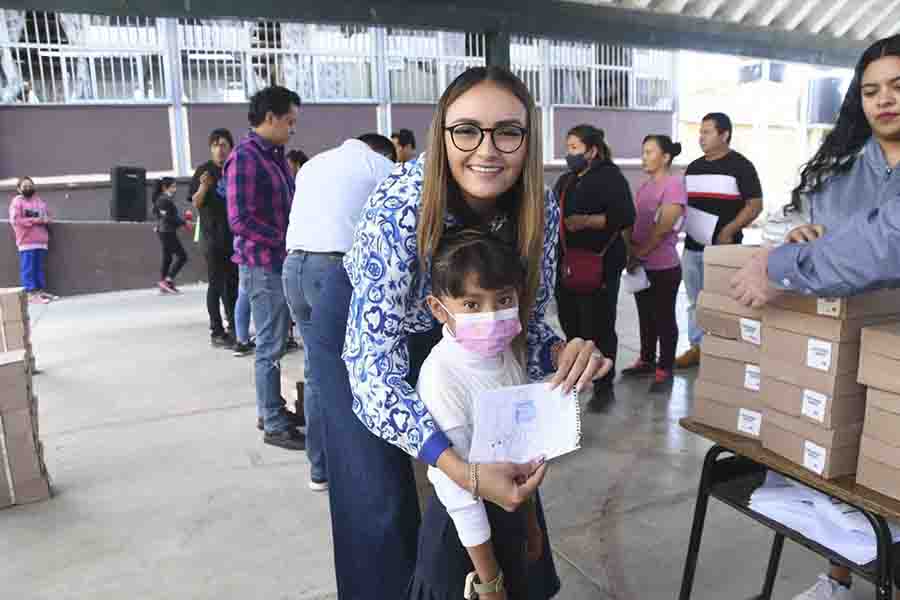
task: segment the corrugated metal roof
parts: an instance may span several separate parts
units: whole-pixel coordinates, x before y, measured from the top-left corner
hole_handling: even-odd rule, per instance
[[[900,33],[900,0],[564,0],[574,3],[598,6],[612,6],[664,15],[681,16],[754,28],[765,28],[808,35],[836,38],[857,42],[879,39]]]

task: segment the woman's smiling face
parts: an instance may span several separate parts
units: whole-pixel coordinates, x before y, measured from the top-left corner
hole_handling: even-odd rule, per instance
[[[514,186],[522,174],[528,150],[528,133],[524,132],[524,139],[514,152],[501,152],[495,145],[491,133],[486,133],[479,146],[469,151],[460,150],[454,142],[450,131],[445,131],[444,139],[451,174],[460,188],[467,203],[477,212],[488,210],[498,198]],[[494,83],[485,81],[477,85],[461,96],[448,107],[444,126],[448,128],[463,124],[473,125],[487,129],[508,127],[494,134],[502,149],[515,147],[513,136],[516,127],[524,129],[528,127],[527,109],[515,95]],[[465,137],[481,133],[472,129]],[[458,131],[457,143],[463,137]]]

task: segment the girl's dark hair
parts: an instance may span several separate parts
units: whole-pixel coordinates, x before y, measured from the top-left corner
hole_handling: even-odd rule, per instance
[[[645,144],[649,141],[655,141],[664,154],[668,154],[670,157],[667,163],[670,167],[674,159],[682,153],[682,145],[673,141],[670,136],[662,134],[650,134],[645,137],[642,144]]]
[[[208,145],[211,146],[218,141],[221,140],[227,141],[232,150],[235,146],[233,137],[230,131],[225,128],[216,128],[209,134]]]
[[[438,296],[457,298],[465,295],[465,280],[471,273],[477,276],[479,286],[488,290],[498,290],[509,287],[513,287],[522,292],[526,281],[526,269],[516,248],[491,235],[478,230],[468,230],[445,236],[441,241],[432,259],[432,294]]]
[[[177,182],[173,177],[163,177],[158,179],[154,187],[153,199],[154,205],[158,198],[162,195],[164,190]]]
[[[572,136],[576,137],[589,149],[593,147],[599,150],[598,160],[612,160],[612,155],[611,150],[605,140],[605,134],[604,130],[588,124],[581,124],[570,129],[567,133],[567,137]]]
[[[863,111],[861,89],[863,75],[868,66],[877,60],[886,56],[900,56],[900,34],[876,42],[864,52],[856,65],[853,78],[849,86],[833,129],[828,133],[819,149],[810,161],[805,164],[801,172],[801,179],[792,196],[793,207],[802,211],[800,204],[802,194],[817,191],[830,176],[846,173],[852,167],[858,154],[873,133]]]

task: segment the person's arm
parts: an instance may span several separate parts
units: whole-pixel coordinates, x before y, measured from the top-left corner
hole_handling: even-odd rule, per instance
[[[675,225],[684,213],[684,206],[680,204],[664,204],[662,208],[659,221],[655,224],[654,229],[650,236],[645,243],[633,250],[633,256],[641,260],[654,251],[658,245],[671,233]]]
[[[37,222],[36,218],[24,216],[24,211],[21,200],[17,197],[12,202],[10,206],[9,217],[10,221],[13,226],[28,228],[33,227]]]
[[[813,242],[804,244],[785,244],[768,253],[767,267],[769,281],[775,286],[791,291],[825,297],[844,297],[883,287],[900,287],[900,201],[893,200],[872,211],[854,216],[843,226],[832,230]]]
[[[206,200],[206,196],[210,188],[210,176],[200,168],[197,169],[192,179],[189,190],[189,197],[193,206],[197,209],[202,208],[205,204]]]
[[[279,233],[271,224],[261,221],[256,214],[259,202],[256,186],[257,173],[260,168],[255,158],[246,151],[235,150],[226,164],[225,174],[227,185],[226,189],[229,225],[233,233],[258,245],[274,248],[279,248],[279,240],[283,240],[283,233]]]
[[[762,187],[755,166],[748,160],[744,160],[740,172],[737,177],[738,188],[742,198],[745,199],[745,206],[731,222],[727,224],[720,230],[716,241],[720,244],[731,244],[740,232],[756,220],[763,210]]]
[[[547,319],[547,311],[550,301],[554,296],[559,255],[559,234],[560,212],[558,202],[551,191],[545,197],[545,219],[543,253],[540,270],[540,280],[533,309],[526,328],[527,338],[527,368],[529,379],[533,381],[539,381],[555,371],[558,364],[558,358],[564,341],[554,331]]]

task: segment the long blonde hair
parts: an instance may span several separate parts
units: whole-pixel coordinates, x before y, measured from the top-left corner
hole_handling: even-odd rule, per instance
[[[449,195],[459,189],[450,172],[444,128],[448,109],[457,99],[480,83],[490,82],[511,93],[521,101],[527,112],[526,157],[521,176],[511,189],[518,211],[514,218],[517,228],[517,250],[526,266],[526,284],[520,303],[520,316],[523,324],[528,323],[539,285],[544,239],[545,217],[541,123],[534,100],[524,83],[508,70],[500,67],[479,67],[466,70],[449,86],[440,99],[429,132],[428,154],[425,167],[421,206],[417,227],[417,247],[421,268],[426,269],[444,234],[444,226]],[[524,347],[524,331],[519,346]]]

